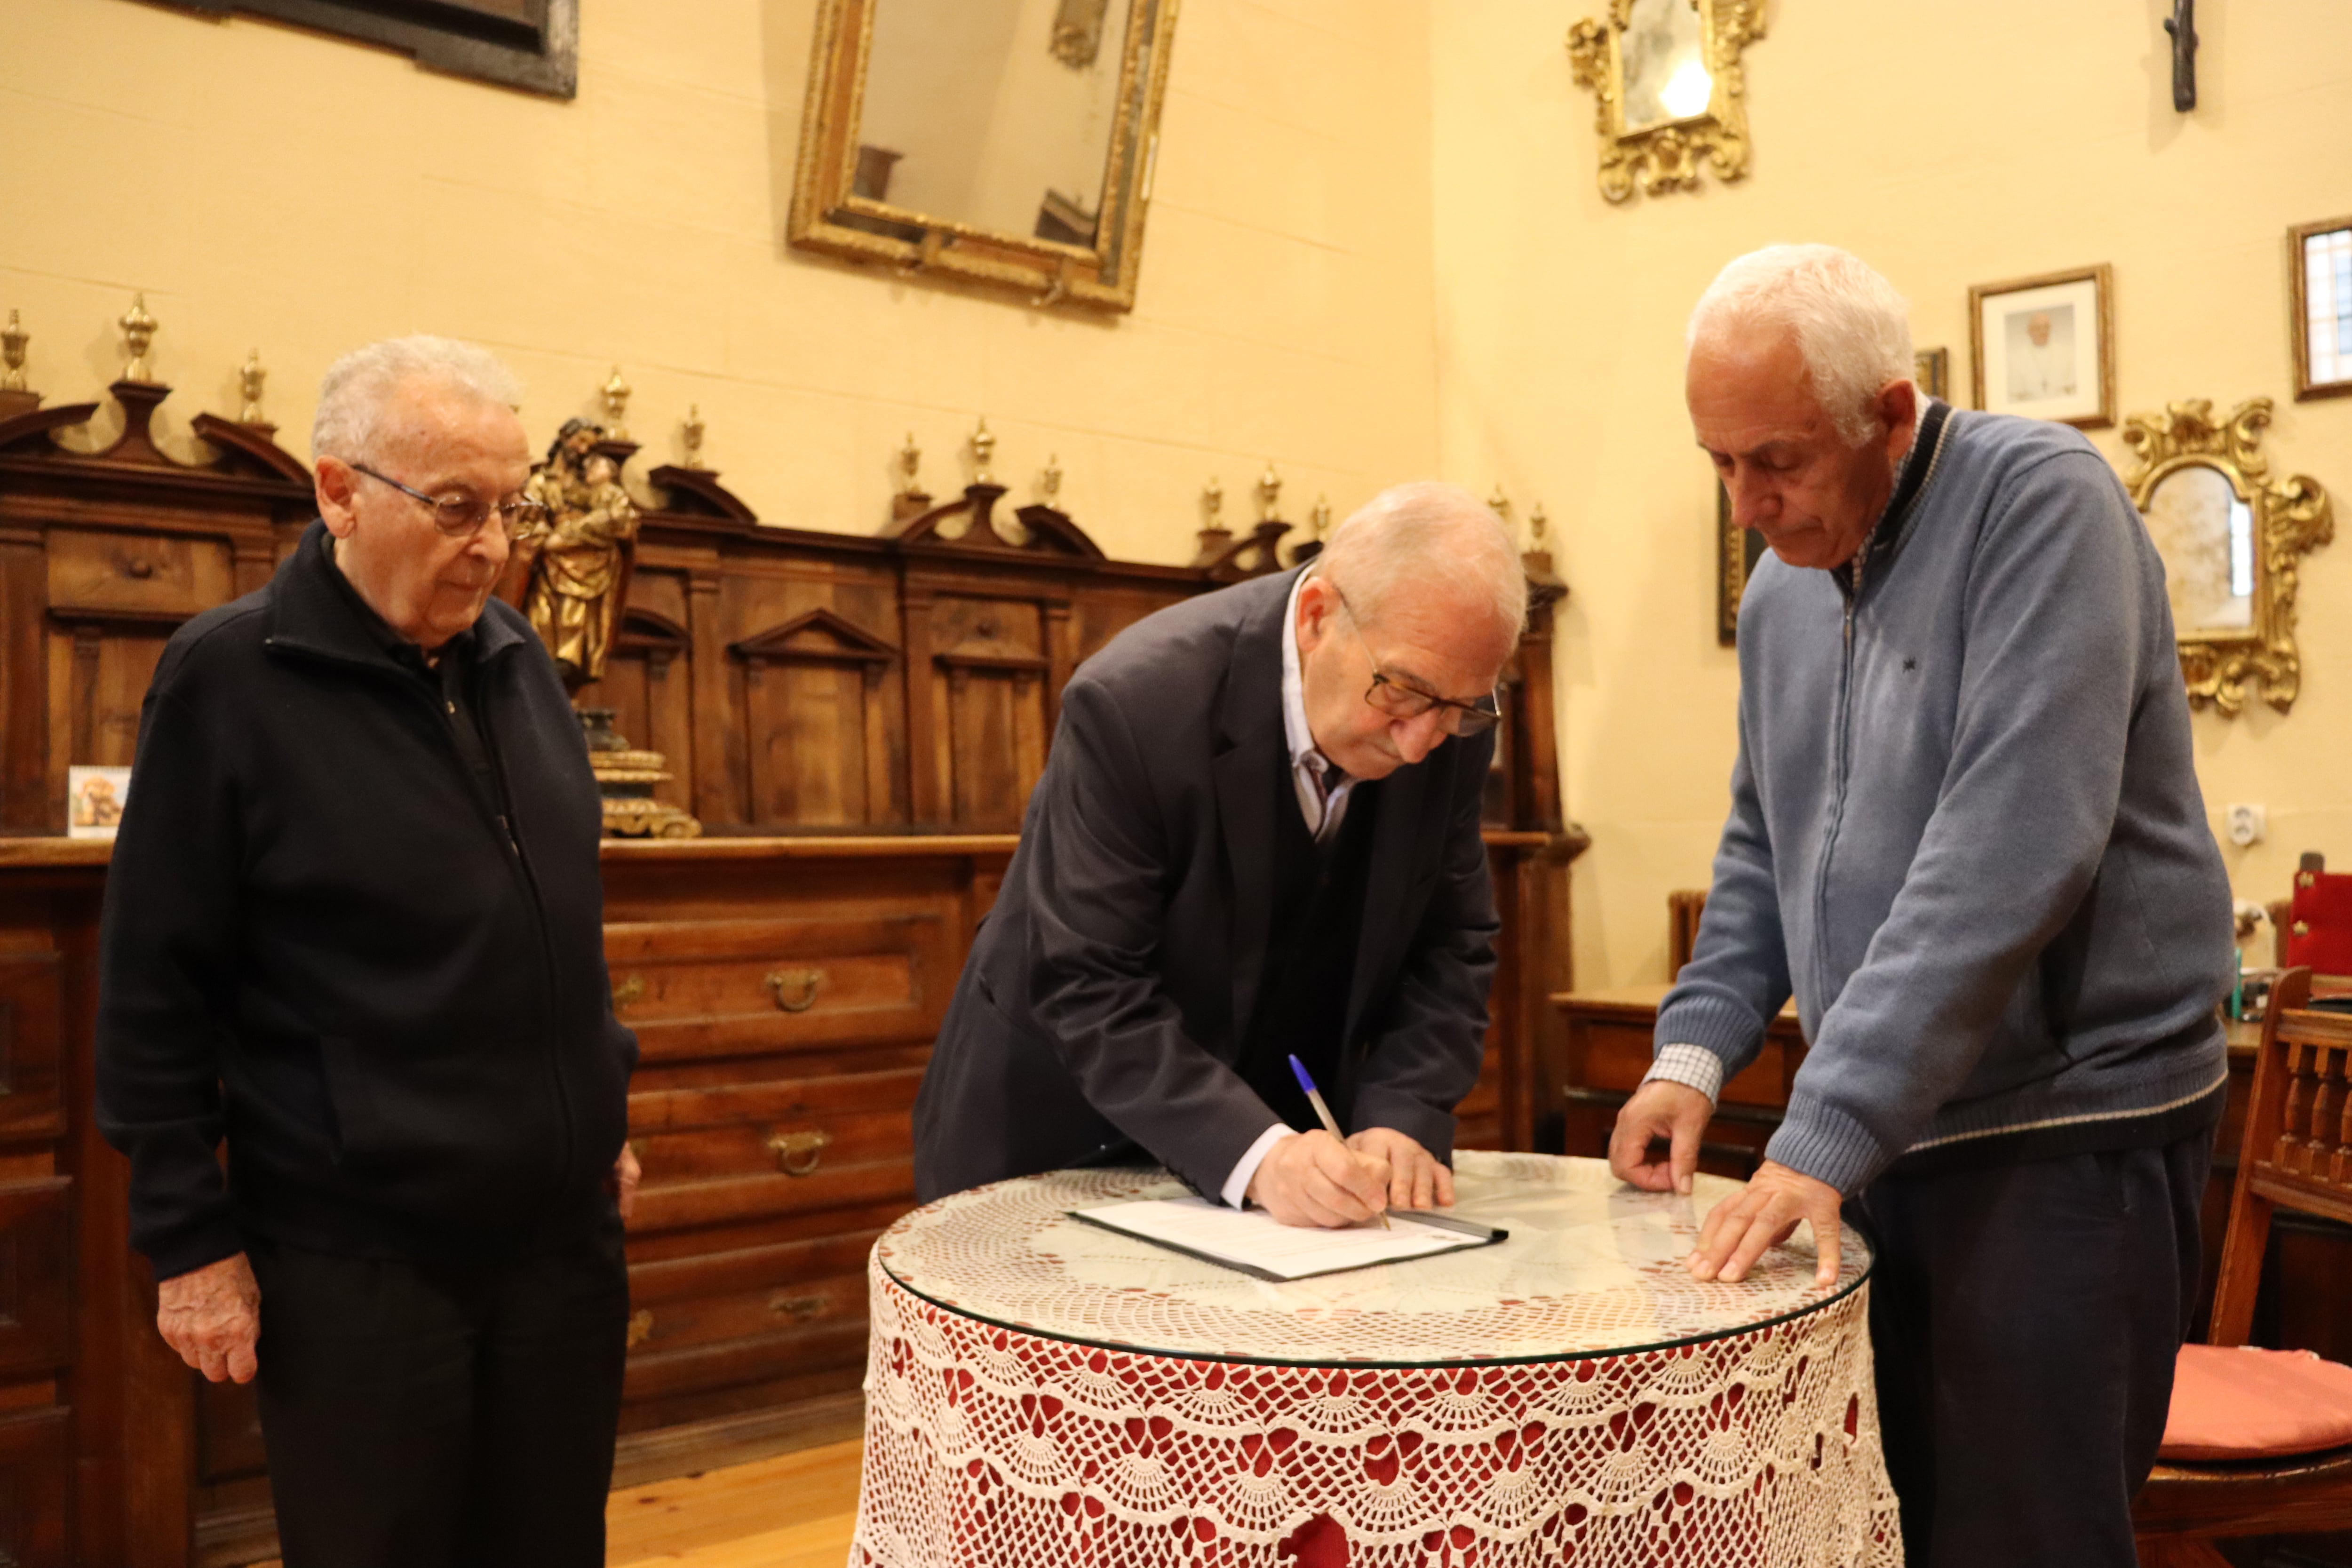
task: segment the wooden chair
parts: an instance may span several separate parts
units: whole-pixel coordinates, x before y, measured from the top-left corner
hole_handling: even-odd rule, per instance
[[[1690,959],[1707,896],[1707,889],[1671,890],[1668,895],[1669,917],[1669,978],[1676,976]]]
[[[2250,1330],[2273,1210],[2279,1206],[2352,1223],[2352,1093],[2347,1093],[2347,1065],[2352,1065],[2352,1016],[2308,1011],[2311,972],[2297,967],[2280,978],[2266,1011],[2207,1342],[2218,1346],[2243,1346]],[[2143,1568],[2230,1568],[2212,1540],[2260,1534],[2316,1532],[2352,1529],[2352,1446],[2291,1457],[2226,1463],[2159,1462],[2133,1509]]]

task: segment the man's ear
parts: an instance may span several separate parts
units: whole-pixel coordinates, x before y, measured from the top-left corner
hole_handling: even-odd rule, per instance
[[[331,457],[320,457],[314,466],[314,491],[321,517],[331,534],[338,540],[349,538],[356,526],[354,494],[359,475],[343,460]]]
[[[1334,616],[1339,605],[1337,591],[1329,582],[1320,577],[1310,576],[1300,589],[1295,629],[1302,654],[1313,651],[1332,635]]]
[[[1886,431],[1890,458],[1898,462],[1910,445],[1921,410],[1919,391],[1914,381],[1904,380],[1889,383],[1877,395],[1875,410]]]

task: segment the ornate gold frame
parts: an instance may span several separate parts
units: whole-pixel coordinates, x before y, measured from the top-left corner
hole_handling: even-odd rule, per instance
[[[1712,79],[1708,106],[1701,114],[1630,132],[1624,125],[1622,37],[1630,26],[1633,0],[1611,0],[1606,22],[1585,18],[1571,26],[1566,40],[1575,81],[1596,94],[1596,129],[1601,138],[1599,182],[1602,195],[1614,204],[1631,197],[1637,179],[1647,194],[1697,189],[1699,163],[1711,162],[1719,179],[1735,182],[1747,173],[1750,146],[1745,106],[1742,49],[1765,35],[1762,0],[1688,0],[1699,15],[1706,66]]]
[[[2294,635],[2299,557],[2333,538],[2331,501],[2322,486],[2305,475],[2274,479],[2259,443],[2272,417],[2273,399],[2259,396],[2241,404],[2224,423],[2215,424],[2208,398],[2170,403],[2163,412],[2132,416],[2122,427],[2122,439],[2137,456],[2137,465],[2124,479],[2136,505],[2145,514],[2161,480],[2181,468],[2199,464],[2218,469],[2253,514],[2256,570],[2252,626],[2243,634],[2179,633],[2179,654],[2191,707],[2214,706],[2223,716],[2234,716],[2244,704],[2248,681],[2261,679],[2265,700],[2281,713],[2289,710],[2299,690],[2300,660]]]
[[[1096,247],[1085,247],[971,226],[854,195],[858,140],[876,0],[820,0],[787,237],[794,247],[897,268],[901,276],[932,275],[1024,290],[1038,306],[1064,304],[1122,312],[1133,308],[1170,51],[1179,0],[1128,0],[1129,20]]]

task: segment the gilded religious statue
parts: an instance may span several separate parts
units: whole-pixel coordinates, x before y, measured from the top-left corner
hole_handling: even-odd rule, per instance
[[[598,450],[608,431],[590,419],[574,417],[566,422],[525,485],[525,497],[544,506],[546,521],[516,539],[517,571],[523,573],[521,606],[574,697],[604,677],[623,614],[631,544],[640,523],[639,510],[619,480],[618,466],[607,450]],[[673,781],[662,752],[635,749],[614,727],[614,708],[578,708],[603,802],[605,832],[621,837],[691,837],[700,835],[700,824],[682,808],[653,798],[655,787]]]
[[[517,542],[536,545],[523,609],[555,659],[570,690],[601,679],[620,616],[625,546],[635,535],[640,517],[610,457],[594,449],[605,431],[589,419],[568,419],[526,485],[525,497],[546,507],[546,521],[536,532]]]

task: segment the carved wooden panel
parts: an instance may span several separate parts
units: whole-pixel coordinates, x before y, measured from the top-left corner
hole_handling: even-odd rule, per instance
[[[20,1414],[0,1413],[0,1563],[17,1568],[63,1568],[69,1562],[67,1546],[68,1469],[70,1447],[68,1410],[46,1409]]]
[[[887,677],[899,659],[895,647],[829,609],[819,606],[737,643],[730,651],[743,663],[742,686],[750,742],[753,821],[799,826],[869,826],[888,824],[894,816],[893,754]]]
[[[947,804],[946,821],[961,830],[1001,831],[1017,830],[1030,791],[1042,771],[1049,730],[1046,617],[1038,605],[1015,601],[941,597],[932,605],[929,640],[932,665],[929,681],[935,734],[944,740],[935,752],[939,797]]]
[[[58,954],[53,951],[0,952],[0,1138],[58,1137],[65,1131],[60,1092],[60,983]]]
[[[0,1184],[0,1376],[19,1376],[63,1369],[68,1361],[68,1277],[72,1179],[55,1176]]]

